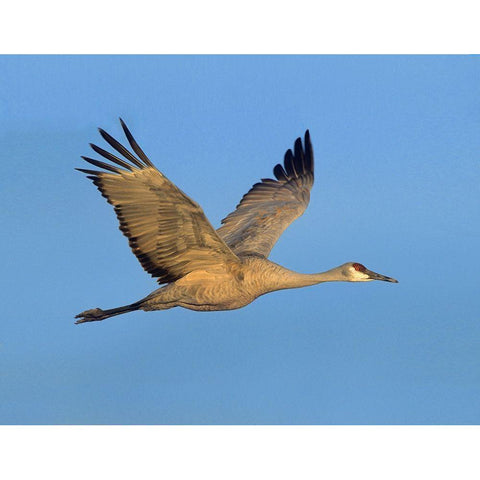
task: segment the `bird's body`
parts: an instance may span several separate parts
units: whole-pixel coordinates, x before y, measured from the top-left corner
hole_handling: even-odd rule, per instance
[[[164,309],[165,305],[180,306],[193,310],[202,311],[229,310],[244,307],[263,294],[284,288],[288,288],[288,271],[268,260],[254,256],[240,256],[240,263],[229,268],[224,268],[205,270],[197,270],[188,274],[176,281],[153,292],[142,304],[142,309],[147,310]]]
[[[289,224],[304,212],[308,204],[313,180],[313,151],[308,130],[305,135],[305,150],[300,139],[296,139],[294,151],[287,150],[284,166],[278,165],[273,169],[277,180],[265,179],[254,185],[237,206],[222,222],[222,227],[215,231],[205,216],[200,206],[186,195],[156,169],[140,148],[123,122],[120,123],[137,158],[103,130],[99,130],[105,140],[128,160],[126,161],[92,144],[96,152],[111,161],[113,165],[85,157],[86,161],[107,171],[78,169],[88,175],[114,208],[120,223],[120,228],[129,240],[130,246],[142,265],[162,286],[140,301],[110,310],[92,309],[77,315],[78,323],[100,320],[135,310],[163,310],[178,306],[198,311],[233,310],[247,305],[261,295],[278,290],[306,286],[327,281],[367,281],[375,279],[396,282],[396,280],[369,271],[361,264],[350,262],[323,273],[315,274],[296,273],[270,261],[267,257],[278,238]]]

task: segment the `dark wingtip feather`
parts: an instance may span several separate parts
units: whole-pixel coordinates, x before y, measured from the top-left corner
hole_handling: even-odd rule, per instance
[[[105,130],[100,127],[98,127],[98,130],[101,136],[102,136],[105,140],[108,135],[108,134]]]
[[[274,167],[274,173],[277,180],[286,182],[293,178],[297,178],[310,172],[313,176],[313,151],[309,132],[308,128],[305,132],[304,140],[303,144],[300,136],[294,141],[293,153],[291,148],[287,150],[284,157],[284,165],[279,164]]]
[[[295,159],[293,154],[291,150],[290,149],[286,151],[284,158],[284,163],[285,169],[289,177],[297,177],[297,169],[295,163]]]
[[[144,168],[146,166],[139,160],[120,143],[104,130],[101,128],[98,129],[102,137],[110,146],[116,150],[135,165],[140,168]]]
[[[133,170],[132,166],[123,160],[103,149],[92,143],[89,143],[90,147],[97,153],[107,159],[126,169],[130,171],[134,171]]]
[[[313,147],[311,141],[309,129],[307,129],[305,133],[304,146],[305,144],[305,165],[306,171],[312,172],[313,174],[314,166],[314,158]]]
[[[278,164],[274,167],[273,172],[274,174],[278,181],[288,181],[288,177],[282,165],[280,164]]]
[[[96,176],[101,173],[100,171],[90,170],[88,169],[76,168],[74,169],[82,173],[89,175],[94,175]]]
[[[304,154],[303,150],[302,141],[301,137],[299,137],[295,140],[294,147],[294,154],[295,158],[300,160],[303,158]]]
[[[117,167],[108,164],[104,162],[100,161],[84,156],[80,157],[87,162],[99,168],[101,168],[108,171],[119,174],[123,170],[121,170]]]
[[[296,177],[297,176],[302,175],[306,173],[304,158],[305,157],[302,143],[302,139],[300,137],[295,140],[294,147],[294,156],[293,161],[294,167],[297,173]]]
[[[153,166],[153,165],[147,156],[135,140],[133,136],[128,128],[122,118],[119,118],[122,128],[125,134],[130,145],[135,152],[144,163],[148,166],[154,167]]]

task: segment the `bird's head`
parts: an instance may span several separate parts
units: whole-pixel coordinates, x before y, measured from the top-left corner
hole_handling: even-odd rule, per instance
[[[383,275],[369,270],[363,265],[359,263],[355,262],[349,262],[342,265],[341,269],[346,281],[355,282],[364,282],[374,280],[378,280],[390,282],[395,283],[399,283],[396,279],[389,277]]]

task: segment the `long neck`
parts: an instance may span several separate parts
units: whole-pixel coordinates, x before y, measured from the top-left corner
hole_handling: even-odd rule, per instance
[[[258,295],[278,290],[303,287],[313,285],[324,282],[340,281],[345,280],[342,270],[342,266],[334,268],[325,272],[312,274],[304,274],[295,272],[266,259],[250,256],[244,259],[246,267],[244,271],[244,288],[251,290],[252,295],[258,296]]]
[[[303,274],[287,270],[283,272],[280,289],[291,288],[296,288],[313,285],[325,282],[341,281],[345,281],[346,279],[341,273],[340,267],[337,267],[324,272],[311,274]]]

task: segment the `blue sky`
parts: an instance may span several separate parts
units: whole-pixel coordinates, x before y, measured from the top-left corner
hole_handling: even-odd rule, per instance
[[[0,192],[3,233],[2,318],[0,325],[0,424],[467,424],[480,422],[480,306],[477,251],[480,238],[479,165],[480,90],[478,57],[469,56],[254,56],[155,56],[0,56],[0,117],[2,153]],[[143,271],[120,232],[112,209],[75,167],[82,166],[80,155],[92,155],[88,142],[104,145],[95,127],[100,126],[123,142],[118,117],[124,118],[141,146],[160,170],[200,204],[215,227],[259,178],[272,176],[272,169],[297,137],[310,128],[316,159],[316,180],[307,212],[286,231],[272,252],[271,260],[301,272],[322,271],[348,261],[358,261],[375,271],[397,278],[400,283],[328,284],[270,294],[235,312],[198,313],[180,309],[151,313],[137,312],[92,324],[74,326],[73,315],[90,307],[110,308],[135,301],[156,288],[155,282]]]

